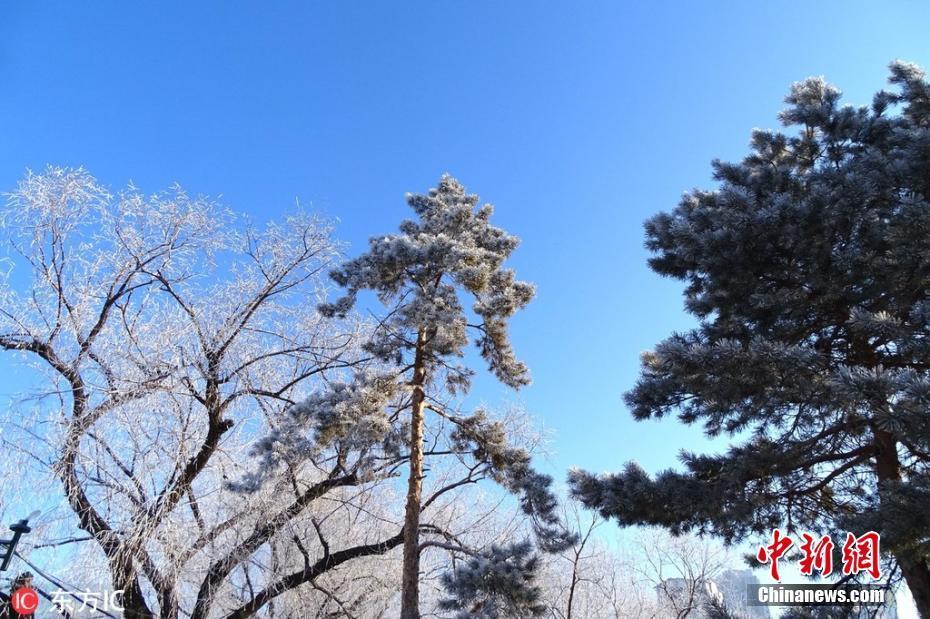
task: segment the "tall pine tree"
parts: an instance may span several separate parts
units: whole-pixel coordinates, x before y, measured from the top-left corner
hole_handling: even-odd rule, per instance
[[[930,618],[930,197],[930,86],[917,66],[896,62],[890,68],[895,92],[877,92],[870,107],[839,106],[840,92],[817,78],[793,85],[780,121],[797,132],[754,131],[749,155],[740,163],[713,162],[717,189],[688,192],[674,211],[658,215],[646,223],[647,247],[655,253],[649,264],[655,272],[687,282],[686,308],[700,320],[697,329],[672,335],[643,357],[642,376],[626,399],[636,419],[660,418],[675,413],[686,424],[702,423],[707,435],[738,434],[741,442],[721,455],[683,454],[684,471],[664,471],[653,478],[632,463],[622,473],[601,476],[575,471],[569,475],[573,491],[584,503],[625,524],[662,525],[674,531],[701,529],[733,540],[781,527],[827,532],[877,530],[882,534],[882,548],[896,560],[922,614]]]
[[[367,252],[347,262],[330,275],[346,291],[344,296],[320,309],[327,315],[344,315],[355,305],[358,292],[372,290],[387,309],[366,349],[391,369],[375,380],[365,379],[364,390],[384,395],[371,398],[379,408],[391,401],[390,416],[379,410],[379,420],[396,425],[400,412],[409,412],[409,472],[404,525],[404,556],[402,580],[402,618],[419,617],[419,565],[424,458],[424,430],[427,413],[439,416],[451,429],[449,437],[455,448],[490,466],[490,476],[520,497],[522,508],[532,518],[543,549],[555,549],[569,540],[555,513],[556,501],[549,488],[552,479],[532,470],[525,450],[508,447],[502,425],[491,422],[480,412],[463,418],[443,408],[439,392],[448,390],[458,394],[467,390],[474,371],[461,362],[472,331],[478,350],[494,375],[503,383],[516,389],[529,383],[527,367],[515,358],[508,336],[508,319],[534,297],[534,286],[516,279],[513,271],[502,266],[518,244],[517,238],[490,224],[491,204],[478,205],[478,199],[450,176],[443,176],[436,188],[423,195],[408,195],[407,200],[418,220],[402,222],[399,234],[372,237]],[[471,312],[466,312],[461,299],[471,298]]]

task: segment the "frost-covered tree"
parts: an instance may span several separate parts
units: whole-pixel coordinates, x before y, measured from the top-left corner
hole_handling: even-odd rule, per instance
[[[340,378],[340,373],[369,357],[357,347],[365,328],[356,320],[336,321],[322,316],[307,298],[325,299],[326,274],[339,255],[327,222],[302,213],[263,228],[249,227],[209,199],[188,196],[178,188],[148,196],[131,187],[112,195],[84,170],[53,168],[26,176],[0,211],[5,271],[0,279],[0,346],[7,360],[32,370],[31,395],[0,414],[0,509],[6,523],[38,508],[44,512],[19,548],[40,580],[55,573],[74,590],[122,590],[126,618],[245,617],[279,603],[277,616],[287,616],[326,595],[308,588],[348,562],[390,550],[404,540],[397,526],[390,530],[364,515],[378,511],[366,480],[352,474],[354,462],[365,456],[337,441],[269,475],[263,490],[246,495],[229,491],[225,481],[243,476],[249,445],[275,427],[285,410]],[[355,573],[361,589],[370,573]]]
[[[706,619],[744,619],[739,613],[733,611],[722,601],[716,597],[712,596],[709,602],[707,602],[701,610],[702,610]]]
[[[662,529],[647,529],[639,532],[633,545],[638,559],[632,569],[649,584],[656,595],[659,608],[659,615],[677,619],[686,619],[700,613],[709,600],[708,587],[733,563],[733,559],[721,543],[692,536],[673,536]]]
[[[574,542],[542,565],[537,583],[541,589],[548,616],[558,619],[576,619],[580,617],[614,617],[618,619],[653,619],[657,612],[654,584],[641,576],[638,569],[643,557],[637,556],[635,561],[621,554],[619,545],[612,547],[599,538],[600,528],[606,523],[597,513],[584,509],[577,501],[562,502],[562,520],[575,534]]]
[[[367,252],[332,271],[332,279],[346,291],[343,297],[320,308],[328,316],[344,316],[355,304],[360,291],[374,291],[386,310],[365,348],[384,365],[379,372],[357,376],[352,384],[341,386],[294,409],[294,426],[290,432],[271,437],[267,450],[302,448],[301,428],[314,428],[310,442],[325,443],[335,437],[391,451],[409,467],[404,524],[404,564],[402,574],[402,616],[407,619],[419,616],[418,583],[422,532],[431,532],[430,524],[421,522],[421,513],[438,495],[423,499],[424,459],[433,456],[467,457],[466,476],[450,485],[454,488],[488,476],[519,496],[523,511],[532,517],[541,544],[554,548],[566,542],[556,511],[556,501],[549,489],[551,479],[532,470],[527,451],[509,445],[504,427],[481,413],[458,415],[447,404],[445,394],[459,394],[468,389],[474,370],[461,363],[472,331],[478,350],[493,374],[503,383],[516,389],[530,382],[526,366],[515,358],[508,336],[508,319],[534,297],[534,286],[516,279],[513,271],[502,265],[518,245],[517,238],[490,224],[491,205],[478,206],[478,198],[449,176],[442,176],[438,186],[424,195],[408,195],[407,201],[418,219],[401,223],[399,234],[372,237]],[[435,416],[437,426],[427,425],[427,412]],[[470,312],[462,305],[465,296],[471,299]]]
[[[686,535],[676,537],[661,529],[649,528],[609,543],[598,531],[606,522],[594,511],[584,510],[574,501],[563,503],[566,512],[563,519],[576,534],[575,543],[541,564],[538,577],[533,581],[542,591],[542,599],[549,617],[564,619],[595,617],[611,617],[619,619],[657,619],[694,617],[708,612],[705,604],[714,598],[706,594],[712,582],[725,587],[729,569],[740,565],[737,557],[729,555],[719,540]]]
[[[493,546],[485,554],[471,558],[451,572],[444,575],[443,581],[451,597],[440,602],[440,609],[455,611],[458,619],[518,619],[543,616],[548,609],[542,602],[542,590],[535,582],[539,565],[539,559],[530,543],[525,541],[501,547]]]
[[[656,524],[678,531],[693,529],[713,532],[731,540],[781,527],[833,533],[874,529],[882,534],[882,550],[894,556],[923,616],[930,616],[930,328],[930,89],[920,68],[897,61],[890,66],[895,92],[878,92],[869,107],[840,106],[840,92],[816,77],[793,85],[780,119],[786,127],[798,127],[798,132],[754,131],[751,154],[740,163],[713,162],[717,189],[688,192],[673,212],[660,214],[646,223],[647,245],[656,255],[649,262],[655,272],[687,282],[686,307],[700,321],[696,329],[672,335],[643,357],[642,377],[626,398],[636,419],[659,418],[675,412],[686,425],[702,422],[708,436],[730,433],[741,441],[722,455],[684,454],[685,471],[668,470],[652,477],[632,463],[623,472],[602,477],[575,471],[570,477],[576,496],[625,525]]]

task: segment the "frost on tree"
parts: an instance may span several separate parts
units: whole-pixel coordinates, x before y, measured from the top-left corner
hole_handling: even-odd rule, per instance
[[[25,177],[0,211],[4,269],[0,270],[0,348],[44,380],[34,382],[39,395],[1,411],[0,515],[34,507],[41,496],[44,510],[21,552],[54,577],[58,566],[68,566],[63,579],[79,591],[121,590],[127,619],[245,617],[259,613],[285,617],[289,608],[332,607],[331,595],[301,585],[322,582],[332,588],[336,572],[350,562],[354,581],[331,594],[351,605],[378,595],[378,575],[359,567],[369,557],[385,553],[404,541],[398,526],[392,531],[366,515],[380,507],[370,500],[361,510],[346,500],[364,481],[350,472],[358,456],[350,439],[344,447],[334,437],[351,436],[353,429],[338,425],[339,403],[366,399],[362,388],[334,393],[325,405],[328,448],[266,475],[264,487],[246,495],[229,491],[224,480],[241,478],[249,444],[268,433],[291,406],[330,384],[369,355],[359,351],[362,330],[356,321],[324,318],[307,298],[325,298],[325,274],[339,255],[327,222],[301,213],[257,229],[243,224],[209,199],[189,196],[178,188],[148,196],[131,187],[112,195],[83,169],[50,168]],[[385,430],[371,424],[363,430],[371,434]]]
[[[518,280],[503,264],[517,246],[519,239],[490,224],[492,206],[482,205],[454,179],[444,175],[436,188],[423,195],[408,195],[407,202],[418,218],[401,223],[399,233],[370,238],[368,251],[330,273],[345,295],[321,308],[322,314],[334,317],[347,316],[362,291],[373,291],[385,309],[364,348],[376,363],[348,384],[339,384],[291,409],[289,422],[261,445],[269,468],[276,460],[314,451],[333,441],[351,442],[358,453],[392,456],[409,467],[404,524],[404,567],[402,577],[402,617],[419,616],[419,556],[426,547],[439,547],[473,556],[478,551],[421,518],[421,513],[444,493],[489,477],[520,497],[520,505],[531,520],[540,546],[545,550],[561,548],[571,537],[562,527],[556,513],[556,501],[549,488],[551,479],[532,470],[528,451],[510,444],[504,426],[481,411],[466,415],[457,413],[448,400],[468,389],[474,370],[461,362],[471,335],[491,372],[505,385],[518,388],[529,383],[527,367],[515,357],[508,335],[508,319],[534,297],[534,286]],[[424,495],[425,460],[442,456],[462,459],[465,476],[428,496]]]
[[[445,574],[442,579],[451,597],[440,602],[440,609],[454,611],[458,619],[516,619],[544,616],[548,609],[541,601],[542,589],[535,584],[539,561],[529,543],[521,542],[503,547],[493,546],[484,555],[472,557],[452,573]]]
[[[817,77],[793,85],[780,120],[798,132],[753,131],[750,154],[740,163],[713,162],[717,189],[687,192],[676,210],[658,215],[645,224],[653,271],[687,282],[686,307],[700,321],[696,329],[672,335],[643,357],[641,379],[626,397],[636,419],[660,418],[675,413],[686,424],[702,423],[707,435],[738,434],[743,441],[722,455],[684,454],[684,472],[669,470],[652,477],[632,463],[619,474],[600,476],[575,471],[569,477],[577,497],[623,524],[663,525],[674,531],[697,529],[736,539],[782,526],[827,534],[874,529],[882,534],[882,548],[896,561],[923,615],[930,617],[930,415],[930,86],[917,66],[896,61],[890,68],[896,92],[878,92],[869,107],[840,106],[840,92]]]

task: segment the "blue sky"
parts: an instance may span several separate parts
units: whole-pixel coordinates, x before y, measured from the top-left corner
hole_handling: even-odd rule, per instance
[[[606,471],[634,458],[652,471],[674,463],[678,449],[692,445],[700,433],[666,422],[633,423],[620,398],[636,379],[639,353],[692,321],[682,312],[681,285],[648,271],[641,223],[655,212],[675,207],[682,190],[710,184],[710,159],[742,157],[752,127],[772,127],[790,82],[821,73],[843,90],[849,103],[866,103],[885,82],[888,62],[898,57],[930,65],[929,7],[915,3],[889,4],[880,10],[867,3],[719,3],[712,10],[693,3],[494,3],[490,2],[354,3],[211,3],[7,3],[0,13],[0,189],[11,189],[26,168],[40,169],[47,163],[84,166],[115,188],[131,180],[148,192],[179,182],[192,192],[210,194],[259,221],[280,217],[297,199],[341,220],[337,232],[359,252],[368,236],[393,230],[408,213],[403,193],[426,190],[447,170],[497,206],[496,222],[524,239],[512,262],[521,277],[538,283],[538,298],[514,323],[515,347],[533,370],[535,384],[519,394],[480,380],[475,396],[490,403],[518,398],[555,434],[553,472],[575,465]]]
[[[0,12],[0,189],[9,190],[26,169],[52,164],[85,166],[112,188],[132,180],[147,192],[178,182],[194,193],[221,195],[224,203],[260,221],[280,217],[297,199],[341,220],[337,232],[359,252],[368,236],[393,230],[408,213],[403,193],[426,190],[447,170],[497,207],[496,222],[524,240],[513,261],[521,277],[538,283],[539,297],[513,324],[515,347],[534,372],[535,384],[516,396],[486,380],[479,381],[475,397],[491,403],[517,398],[554,432],[552,472],[561,478],[569,465],[609,471],[634,458],[650,471],[673,465],[679,448],[701,446],[700,432],[668,422],[633,423],[620,398],[636,379],[639,353],[692,321],[682,310],[681,284],[652,275],[644,261],[642,222],[654,213],[674,207],[683,190],[710,184],[710,159],[742,157],[752,127],[771,127],[791,82],[822,73],[858,105],[885,84],[888,62],[898,57],[930,66],[929,5],[916,2],[645,3],[641,2],[369,2],[181,3],[5,3]]]

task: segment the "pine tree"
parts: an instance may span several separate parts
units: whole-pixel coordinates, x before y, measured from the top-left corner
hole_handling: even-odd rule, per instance
[[[750,154],[740,163],[713,162],[716,189],[687,192],[674,212],[660,214],[646,223],[647,247],[655,253],[649,264],[655,272],[687,282],[686,307],[700,321],[696,329],[672,335],[643,357],[641,378],[626,398],[636,420],[676,414],[686,425],[701,422],[707,435],[739,435],[739,442],[722,455],[683,454],[684,471],[669,470],[652,477],[632,463],[621,473],[599,477],[576,470],[569,475],[575,496],[625,525],[658,524],[675,531],[705,530],[735,541],[779,526],[825,532],[877,530],[882,534],[882,549],[893,555],[923,615],[930,617],[930,365],[930,87],[918,67],[897,61],[890,66],[895,92],[877,92],[870,107],[840,106],[840,92],[816,77],[793,85],[780,121],[798,132],[753,131]]]
[[[810,607],[797,607],[789,608],[779,615],[779,619],[872,619],[874,616],[873,608],[863,609],[853,606],[838,607],[840,606],[812,606]]]
[[[473,557],[460,567],[452,572],[443,575],[443,583],[451,597],[440,601],[440,609],[455,611],[457,619],[519,619],[544,616],[548,608],[541,602],[542,590],[535,582],[540,558],[534,552],[531,544],[525,541],[502,547],[492,546],[487,553]]]
[[[705,619],[743,619],[740,615],[729,608],[723,600],[715,596],[711,596],[710,600],[703,606],[703,615]]]
[[[507,331],[508,319],[534,297],[534,286],[516,279],[513,271],[502,266],[519,242],[517,238],[488,223],[493,210],[490,204],[478,206],[478,196],[466,193],[463,186],[447,174],[427,195],[408,195],[407,200],[418,220],[402,222],[399,234],[370,238],[368,251],[332,272],[332,279],[346,291],[336,302],[320,306],[326,316],[345,316],[362,290],[374,291],[387,310],[365,349],[390,369],[375,377],[361,376],[336,399],[351,403],[339,409],[328,404],[297,410],[297,418],[317,418],[316,440],[345,439],[348,426],[356,438],[362,428],[362,442],[380,440],[389,435],[388,427],[397,427],[402,412],[409,411],[409,474],[404,525],[404,562],[402,578],[402,618],[419,617],[419,564],[424,458],[424,430],[427,412],[436,415],[452,428],[448,436],[455,448],[488,465],[489,476],[520,496],[522,509],[531,517],[543,549],[556,549],[569,540],[556,515],[556,501],[549,488],[552,479],[533,470],[525,450],[510,447],[502,425],[491,421],[481,412],[462,417],[446,410],[439,395],[444,391],[460,394],[467,390],[474,371],[461,362],[472,331],[476,334],[475,344],[493,374],[504,384],[517,389],[529,383],[528,369],[513,354]],[[472,298],[471,313],[463,307],[461,297]]]

